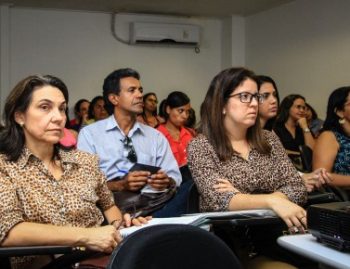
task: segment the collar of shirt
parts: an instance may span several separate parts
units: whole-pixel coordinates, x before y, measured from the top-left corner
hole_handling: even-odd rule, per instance
[[[119,126],[113,115],[112,115],[107,119],[106,130],[107,131],[111,131],[115,129],[119,130],[119,131],[123,138],[126,136]],[[128,136],[131,137],[132,137],[134,133],[139,132],[143,134],[145,134],[145,131],[143,126],[137,121],[136,120],[133,126],[130,130]]]
[[[62,163],[70,163],[77,164],[80,162],[75,154],[73,154],[74,150],[64,150],[60,148],[58,150],[58,154],[60,157]],[[27,164],[29,162],[30,158],[34,158],[38,159],[25,145],[23,149],[23,150],[18,160],[18,163],[19,167],[24,168]]]

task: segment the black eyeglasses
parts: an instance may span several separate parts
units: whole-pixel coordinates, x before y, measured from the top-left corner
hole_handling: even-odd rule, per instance
[[[121,142],[123,142],[124,147],[128,150],[128,154],[126,158],[131,162],[136,163],[137,161],[137,157],[134,146],[133,145],[131,138],[127,136],[125,136],[124,140],[121,140]]]
[[[251,103],[254,97],[259,103],[263,103],[264,99],[263,96],[258,93],[252,94],[248,92],[240,92],[242,93],[233,94],[228,97],[229,98],[239,96],[240,101],[243,103]]]

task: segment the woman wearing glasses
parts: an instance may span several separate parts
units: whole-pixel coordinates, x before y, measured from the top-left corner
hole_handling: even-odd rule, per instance
[[[305,98],[302,96],[297,94],[289,95],[283,99],[280,105],[278,115],[275,124],[274,131],[279,137],[285,149],[289,151],[295,152],[299,152],[299,146],[304,145],[308,146],[311,149],[313,149],[315,142],[311,132],[308,127],[305,112],[306,105],[305,104]]]
[[[90,154],[75,150],[63,150],[58,142],[62,136],[66,120],[66,110],[68,102],[68,91],[64,83],[58,78],[51,76],[36,76],[28,77],[19,82],[11,92],[5,103],[4,118],[5,125],[0,134],[0,191],[2,199],[0,229],[0,246],[7,246],[60,245],[79,246],[102,252],[111,253],[121,240],[118,229],[123,220],[121,213],[114,203],[112,195],[107,186],[105,177],[98,167],[98,161],[96,157]],[[49,261],[47,256],[25,258],[16,258],[12,260],[16,268],[39,268]],[[126,213],[124,220],[128,227],[131,223],[130,216]],[[147,222],[143,217],[132,221],[136,224]],[[105,217],[110,225],[100,227]]]
[[[258,118],[258,104],[262,99],[258,92],[258,88],[255,75],[250,71],[243,68],[230,68],[221,72],[212,80],[204,101],[201,106],[201,122],[199,128],[199,135],[190,142],[188,149],[188,161],[193,177],[200,193],[200,211],[221,211],[266,208],[274,210],[283,220],[290,229],[303,232],[306,225],[306,211],[299,205],[306,202],[306,188],[296,169],[291,164],[278,138],[273,133],[261,130]]]

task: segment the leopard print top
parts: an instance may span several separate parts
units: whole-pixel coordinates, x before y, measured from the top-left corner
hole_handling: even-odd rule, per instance
[[[188,163],[194,179],[200,194],[200,207],[201,211],[227,211],[229,203],[234,194],[231,192],[218,192],[213,187],[219,177],[227,179],[242,193],[248,194],[269,193],[279,191],[283,193],[292,201],[299,204],[306,203],[307,193],[306,188],[300,176],[287,156],[280,141],[274,133],[264,130],[263,135],[271,146],[271,153],[267,155],[260,154],[257,150],[252,149],[249,154],[247,161],[235,153],[230,160],[224,162],[220,161],[213,147],[204,135],[199,135],[190,142],[188,149]]]
[[[0,154],[0,200],[2,204],[0,208],[0,243],[4,240],[9,231],[17,224],[21,222],[32,222],[46,224],[51,224],[60,226],[93,227],[100,226],[103,221],[103,215],[97,205],[104,211],[114,205],[113,197],[106,184],[106,180],[98,165],[98,158],[94,155],[76,150],[65,151],[60,149],[59,154],[63,168],[63,174],[60,180],[56,180],[46,168],[41,160],[36,157],[25,147],[20,157],[16,162],[6,161],[6,155]],[[16,258],[19,263],[20,258]]]

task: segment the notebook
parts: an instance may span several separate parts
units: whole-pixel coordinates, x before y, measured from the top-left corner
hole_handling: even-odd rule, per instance
[[[194,215],[192,216],[175,217],[165,218],[155,218],[151,219],[148,223],[141,226],[134,226],[126,228],[121,229],[120,232],[121,236],[124,238],[129,235],[137,231],[146,227],[157,225],[166,224],[186,224],[190,225],[199,226],[205,225],[208,221],[204,216],[198,215]]]

